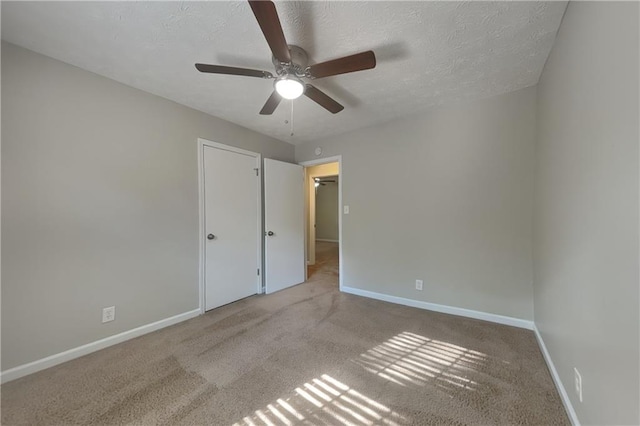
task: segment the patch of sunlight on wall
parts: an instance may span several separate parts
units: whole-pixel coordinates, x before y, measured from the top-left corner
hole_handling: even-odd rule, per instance
[[[325,374],[295,389],[295,394],[285,399],[281,398],[261,410],[257,410],[253,416],[244,417],[241,422],[235,423],[234,426],[247,425],[251,426],[264,425],[270,426],[291,425],[301,423],[360,426],[365,425],[384,425],[396,426],[407,419],[382,404],[371,399],[341,382]]]
[[[451,395],[453,391],[464,389],[470,391],[476,391],[481,384],[471,378],[487,361],[487,355],[479,352],[445,342],[431,339],[409,332],[403,332],[386,341],[363,354],[354,362],[375,375],[401,386],[421,386],[430,385],[438,388]]]

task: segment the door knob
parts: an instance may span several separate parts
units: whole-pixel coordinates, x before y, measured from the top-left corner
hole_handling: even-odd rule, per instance
[[[212,240],[216,239],[215,238],[215,235],[213,234],[208,234],[207,237],[207,239]]]
[[[273,236],[274,234],[274,232],[272,231],[268,231],[267,234],[269,236]]]

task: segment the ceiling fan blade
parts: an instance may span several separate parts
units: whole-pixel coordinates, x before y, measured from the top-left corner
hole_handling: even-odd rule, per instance
[[[261,110],[259,114],[262,115],[271,115],[282,100],[282,98],[274,89],[274,91],[268,99],[265,104]]]
[[[315,87],[307,83],[304,94],[309,98],[330,112],[334,114],[338,113],[344,109],[344,107],[326,94]]]
[[[376,59],[373,51],[368,51],[317,64],[311,65],[308,70],[312,78],[319,78],[347,73],[375,68],[376,64]]]
[[[274,78],[272,74],[266,71],[257,70],[242,68],[196,63],[195,66],[198,71],[205,73],[213,73],[230,75],[245,76],[263,78],[267,79]]]
[[[289,50],[281,25],[274,3],[270,1],[262,0],[249,0],[249,3],[261,29],[272,52],[274,57],[279,61],[285,63],[291,62],[291,56]]]

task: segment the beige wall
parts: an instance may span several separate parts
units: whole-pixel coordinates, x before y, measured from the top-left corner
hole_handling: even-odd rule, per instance
[[[330,163],[322,164],[305,168],[305,173],[307,184],[307,189],[305,195],[305,202],[307,206],[307,232],[306,236],[307,240],[307,262],[311,265],[315,264],[315,242],[316,236],[314,224],[316,211],[315,204],[315,197],[310,196],[315,192],[314,178],[324,176],[339,175],[339,162],[332,162]]]
[[[415,116],[311,143],[296,146],[296,161],[315,160],[314,149],[320,145],[326,157],[342,154],[342,174],[343,205],[350,205],[350,214],[342,216],[343,277],[345,286],[413,299],[532,320],[532,209],[533,157],[535,126],[535,87],[468,104],[435,109]],[[424,279],[424,291],[415,291],[415,279]],[[373,170],[378,180],[376,185],[369,184]]]
[[[294,147],[249,130],[15,46],[2,43],[2,371],[133,328],[198,308],[198,200],[196,139],[200,137],[262,153],[271,158],[292,161]],[[101,325],[101,308],[116,305],[116,321]]]
[[[582,424],[640,424],[639,365],[639,251],[638,247],[639,193],[639,56],[638,3],[592,2],[570,2],[555,44],[539,82],[538,106],[534,260],[535,270],[534,293],[535,321],[579,419]],[[581,372],[583,384],[583,403],[574,392],[573,367]]]
[[[339,219],[338,212],[338,182],[336,177],[336,182],[327,182],[317,187],[316,194],[316,239],[338,241],[339,237],[339,228],[338,223]]]

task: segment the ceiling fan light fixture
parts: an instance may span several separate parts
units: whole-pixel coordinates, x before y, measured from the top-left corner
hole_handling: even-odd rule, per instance
[[[291,100],[295,99],[299,97],[304,93],[305,87],[302,81],[296,77],[290,75],[286,75],[276,79],[274,83],[274,87],[276,91],[282,98]]]

